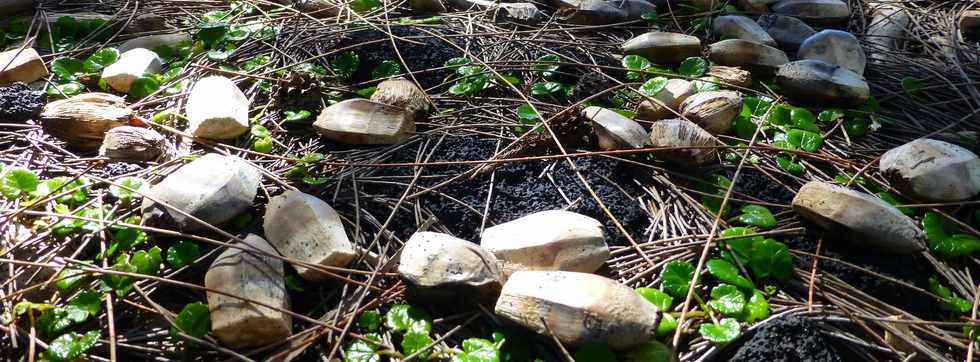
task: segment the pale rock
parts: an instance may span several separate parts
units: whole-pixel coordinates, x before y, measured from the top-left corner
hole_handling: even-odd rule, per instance
[[[718,79],[722,85],[728,85],[738,87],[748,88],[752,86],[753,82],[751,73],[738,67],[720,66],[710,66],[705,75],[718,78]]]
[[[488,10],[494,13],[494,17],[498,20],[505,21],[512,21],[520,23],[533,23],[545,17],[533,3],[504,3],[486,0],[445,0],[453,7],[460,10]]]
[[[234,82],[227,78],[219,76],[210,76],[197,81],[191,91],[186,104],[186,115],[188,119],[188,132],[197,137],[222,140],[235,138],[247,132],[249,128],[248,112],[250,107],[250,101]]]
[[[775,14],[768,14],[760,16],[757,22],[777,43],[780,48],[789,51],[796,51],[805,40],[817,32],[804,22],[794,17]]]
[[[872,19],[866,30],[865,37],[865,41],[869,43],[870,58],[876,62],[882,62],[893,57],[893,53],[899,51],[904,43],[906,36],[906,29],[909,25],[911,20],[907,11],[902,8],[888,4],[878,4],[872,12]]]
[[[639,55],[655,63],[663,64],[668,63],[678,63],[690,57],[696,57],[701,55],[701,44],[699,38],[685,34],[655,31],[642,34],[626,41],[622,46],[622,51],[627,55]]]
[[[437,295],[454,295],[458,292],[473,292],[479,295],[494,295],[501,287],[501,272],[496,258],[478,245],[446,234],[433,232],[416,232],[405,244],[399,260],[398,272],[407,282],[416,287],[424,294]]]
[[[640,19],[643,14],[658,10],[656,5],[646,0],[626,0],[618,1],[596,0],[566,0],[560,1],[558,15],[563,22],[580,25],[600,25],[626,22]]]
[[[649,144],[653,147],[676,147],[676,149],[669,149],[656,152],[655,156],[681,165],[702,166],[717,161],[717,149],[713,146],[718,146],[722,144],[710,133],[694,123],[683,119],[669,119],[656,122],[652,124],[649,136]]]
[[[14,49],[0,53],[0,85],[7,85],[16,82],[30,83],[45,77],[49,74],[47,69],[43,60],[34,48],[27,48],[23,49],[15,48]]]
[[[738,15],[724,15],[714,18],[713,23],[713,32],[716,37],[724,39],[743,39],[774,47],[776,46],[776,41],[758,24],[753,20],[747,17]]]
[[[599,343],[617,350],[626,349],[649,341],[654,338],[661,314],[657,307],[623,284],[595,274],[561,271],[519,271],[512,274],[504,286],[495,307],[495,314],[544,335],[549,335],[549,329],[560,342],[573,346],[579,346],[589,343]]]
[[[163,34],[142,36],[128,40],[118,46],[118,50],[125,53],[126,52],[134,49],[141,48],[152,50],[159,47],[164,46],[172,48],[176,47],[180,42],[189,40],[191,39],[189,35],[184,33],[175,33],[171,34]]]
[[[205,230],[206,226],[191,219],[185,213],[215,226],[229,221],[249,208],[257,192],[261,176],[257,169],[238,157],[211,153],[203,156],[179,168],[157,184],[152,186],[143,200],[141,210],[147,225],[175,229],[185,232]]]
[[[162,59],[154,52],[144,48],[137,48],[122,53],[116,62],[104,68],[102,72],[102,78],[115,90],[123,93],[128,92],[133,82],[147,73],[158,73],[162,67]]]
[[[828,29],[817,33],[804,41],[797,54],[800,59],[816,59],[832,64],[837,64],[859,75],[863,75],[867,60],[863,49],[858,39],[848,32],[838,30]]]
[[[683,79],[674,78],[669,80],[663,90],[649,97],[660,102],[652,101],[644,98],[640,103],[637,109],[636,117],[643,120],[654,121],[678,115],[679,109],[682,102],[695,93],[695,90],[691,82]]]
[[[966,200],[980,193],[980,158],[972,152],[962,147],[942,141],[924,138],[915,140],[890,150],[882,155],[879,162],[879,168],[891,185],[900,191],[923,201],[938,202],[952,202]]]
[[[592,106],[584,109],[582,114],[593,122],[600,148],[604,150],[612,150],[638,148],[642,148],[645,143],[646,133],[645,129],[638,123],[614,111],[600,107]]]
[[[776,48],[755,42],[741,39],[730,39],[720,41],[710,45],[708,52],[708,58],[717,65],[732,66],[736,66],[764,74],[771,74],[775,72],[778,67],[789,62],[787,55],[782,51]]]
[[[776,75],[775,82],[788,97],[802,103],[818,105],[858,106],[866,103],[870,96],[870,88],[864,78],[857,74],[840,66],[813,59],[790,62],[781,66]]]
[[[371,145],[400,143],[410,137],[416,130],[412,117],[402,108],[362,99],[349,99],[332,105],[322,110],[313,126],[317,133],[332,141],[347,144]]]
[[[848,4],[841,0],[781,0],[771,5],[770,8],[773,12],[778,14],[796,17],[809,23],[818,24],[837,24],[845,22],[850,18],[850,10]]]
[[[41,125],[45,131],[55,137],[68,143],[71,148],[86,151],[98,149],[108,131],[114,128],[128,125],[133,115],[133,110],[127,106],[124,99],[118,96],[106,93],[86,93],[69,98],[50,102],[44,107],[40,116]]]
[[[740,93],[733,91],[709,91],[699,93],[687,98],[680,106],[682,116],[697,124],[705,130],[712,134],[721,134],[726,133],[730,129],[735,118],[740,114],[742,107],[743,99]]]
[[[372,101],[403,108],[415,120],[421,120],[426,118],[431,111],[433,107],[423,90],[418,87],[415,83],[404,78],[399,77],[386,80],[379,83],[375,91],[370,98]]]
[[[550,210],[535,213],[485,229],[481,236],[481,246],[494,255],[501,263],[505,277],[519,270],[552,270],[591,273],[599,269],[610,257],[610,252],[603,233],[603,226],[599,221],[587,216],[563,210]]]
[[[213,334],[223,344],[235,350],[259,347],[282,341],[291,335],[291,315],[281,310],[289,310],[290,304],[285,284],[284,267],[281,260],[272,255],[277,255],[275,249],[259,236],[250,234],[243,240],[245,245],[239,244],[243,249],[229,248],[223,252],[213,261],[204,278],[204,286],[210,290],[206,292]],[[271,255],[264,255],[254,250],[267,253]],[[250,301],[261,302],[262,306]],[[269,306],[281,309],[277,311]]]
[[[170,152],[170,146],[163,135],[151,129],[131,126],[123,126],[114,128],[106,132],[99,152],[100,156],[106,157],[114,161],[122,161],[135,162],[155,160]]]
[[[319,198],[299,191],[291,190],[270,199],[266,209],[263,224],[267,239],[286,257],[310,264],[328,267],[343,267],[356,257],[356,251],[347,234],[339,214],[328,204]],[[327,274],[298,264],[293,264],[299,275],[305,279],[314,281],[325,279]]]
[[[897,254],[912,254],[924,250],[924,236],[913,221],[891,205],[874,196],[828,183],[816,181],[811,181],[802,187],[792,201],[792,208],[802,217],[836,235],[844,237],[861,246],[873,247],[882,252]]]

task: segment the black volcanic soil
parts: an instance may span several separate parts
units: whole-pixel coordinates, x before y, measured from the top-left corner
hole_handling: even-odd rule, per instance
[[[727,361],[736,362],[755,362],[759,361],[780,362],[833,362],[844,361],[838,353],[812,322],[796,316],[788,316],[770,321],[754,331],[750,337],[740,346],[735,350],[734,355]]]
[[[4,86],[0,87],[0,122],[5,123],[20,123],[32,119],[36,119],[41,112],[46,102],[46,94],[41,91],[33,91],[25,83],[15,83],[8,86]]]

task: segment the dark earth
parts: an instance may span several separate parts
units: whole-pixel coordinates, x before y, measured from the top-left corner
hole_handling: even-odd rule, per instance
[[[46,95],[44,92],[31,90],[25,83],[15,83],[8,86],[4,86],[0,87],[0,122],[11,123],[21,123],[31,119],[37,118],[41,112],[46,102]]]
[[[787,316],[769,321],[753,332],[748,340],[736,349],[733,356],[728,360],[732,362],[756,362],[760,361],[777,362],[835,362],[843,360],[837,352],[820,332],[813,322],[796,316]]]

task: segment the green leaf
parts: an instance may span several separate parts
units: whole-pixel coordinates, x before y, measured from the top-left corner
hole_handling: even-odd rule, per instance
[[[55,284],[58,289],[62,291],[69,291],[80,285],[88,276],[86,272],[73,266],[67,266],[58,273],[57,280]]]
[[[346,359],[345,362],[380,362],[381,358],[376,351],[377,347],[374,345],[359,339],[358,340],[354,340],[349,344],[345,350]],[[382,339],[376,334],[372,333],[364,335],[366,338],[377,341]]]
[[[605,344],[593,343],[589,343],[584,345],[575,352],[574,357],[575,361],[606,362],[615,362],[617,361],[615,353]]]
[[[470,338],[462,341],[463,353],[458,353],[452,357],[452,361],[457,362],[498,362],[500,359],[499,352],[493,343],[484,339],[476,338]]]
[[[258,138],[253,140],[252,147],[251,147],[253,151],[263,153],[270,153],[274,146],[274,141],[269,137],[264,137],[262,138]]]
[[[455,57],[448,60],[444,63],[444,66],[452,68],[457,68],[461,66],[466,65],[471,63],[471,60],[466,58],[459,57]]]
[[[261,125],[254,125],[250,128],[250,132],[253,137],[260,138],[269,137],[269,132],[267,128]]]
[[[68,81],[70,82],[54,83],[50,84],[46,91],[49,97],[58,98],[65,98],[74,96],[80,94],[84,91],[85,87],[83,84],[75,81]]]
[[[670,295],[676,297],[686,297],[689,288],[693,278],[694,270],[694,266],[689,262],[681,260],[674,260],[665,265],[661,273],[661,285],[663,290]]]
[[[674,362],[673,354],[669,346],[656,340],[652,340],[625,352],[624,357],[624,362]]]
[[[792,119],[791,114],[794,107],[787,104],[776,104],[770,111],[768,120],[770,124],[775,125],[792,125]]]
[[[893,206],[905,215],[909,216],[913,216],[915,213],[913,209],[905,207],[900,207],[897,205],[908,204],[900,196],[894,193],[885,191],[886,192],[878,192],[877,195],[884,201],[889,204]]]
[[[221,10],[214,10],[204,13],[201,18],[202,22],[207,23],[218,23],[222,22],[228,18],[229,14],[227,11]]]
[[[939,214],[931,211],[925,214],[922,220],[922,224],[926,235],[930,251],[941,256],[941,257],[950,259],[970,255],[979,250],[980,250],[980,239],[968,234],[965,234],[960,227]]]
[[[144,231],[134,228],[124,228],[114,233],[110,244],[105,253],[104,257],[111,257],[118,250],[129,250],[133,247],[146,241],[147,236]]]
[[[383,2],[380,0],[353,0],[349,5],[352,10],[359,13],[363,13],[371,11],[381,7]]]
[[[762,97],[750,96],[744,98],[743,105],[747,107],[750,111],[751,115],[760,117],[765,115],[769,110],[772,106],[771,101],[768,97]]]
[[[769,316],[769,305],[764,293],[756,288],[745,306],[743,315],[738,318],[747,323],[751,323],[755,321],[764,319]]]
[[[798,129],[790,129],[787,133],[787,141],[794,146],[802,149],[808,152],[816,152],[822,146],[823,138],[819,133]]]
[[[230,28],[226,24],[217,22],[203,24],[197,34],[197,38],[202,41],[204,46],[207,48],[212,48],[225,40]]]
[[[825,123],[834,122],[844,117],[844,113],[841,109],[831,108],[830,109],[826,109],[821,112],[818,116],[819,121]]]
[[[638,90],[638,92],[646,96],[650,97],[654,96],[663,90],[666,86],[669,80],[664,77],[656,77],[648,80],[642,84]]]
[[[293,274],[288,274],[285,279],[285,283],[288,290],[296,292],[301,292],[305,291],[304,283],[303,279]]]
[[[87,332],[83,335],[73,332],[69,332],[62,335],[57,338],[50,343],[44,355],[48,360],[56,362],[66,361],[65,362],[74,360],[83,354],[87,350],[96,345],[101,334],[100,330],[95,330]]]
[[[781,169],[790,173],[799,175],[803,173],[804,169],[802,165],[796,161],[796,156],[789,156],[782,154],[778,154],[776,158],[777,164]]]
[[[658,13],[654,10],[655,11],[652,11],[641,14],[641,18],[646,21],[650,25],[655,25],[659,24],[660,21]]]
[[[285,117],[284,121],[289,122],[299,122],[308,119],[312,114],[309,110],[304,110],[290,111],[288,110],[284,112]]]
[[[723,282],[729,283],[744,289],[751,289],[755,287],[752,282],[741,275],[739,271],[735,265],[723,259],[711,259],[706,264],[708,271],[714,276]]]
[[[680,63],[678,70],[680,74],[692,77],[699,77],[705,74],[708,68],[708,62],[704,58],[698,57],[689,57]]]
[[[561,60],[559,56],[555,54],[548,54],[540,57],[535,61],[539,62],[533,66],[534,70],[541,72],[542,77],[549,78],[554,76],[557,74],[555,72],[560,68],[560,64],[555,64]]]
[[[246,40],[252,34],[248,29],[244,27],[240,27],[236,26],[231,28],[227,34],[225,40],[233,42],[240,42]]]
[[[134,253],[131,259],[131,263],[136,267],[138,273],[150,275],[154,275],[159,271],[162,262],[161,251],[159,247],[155,246],[147,250],[141,250]]]
[[[730,318],[724,318],[717,324],[704,323],[700,325],[699,330],[700,334],[707,340],[717,344],[724,344],[735,340],[740,334],[740,327],[737,320]]]
[[[796,107],[791,107],[790,116],[792,124],[792,127],[803,130],[820,133],[820,129],[816,125],[816,116],[814,116],[812,112],[804,108]]]
[[[392,307],[385,315],[385,326],[395,332],[420,331],[427,333],[431,331],[431,316],[424,310],[417,306],[404,304],[400,304]]]
[[[133,281],[129,276],[113,274],[104,276],[103,283],[108,290],[115,291],[118,296],[122,297],[128,294],[133,285]],[[138,271],[137,267],[131,264],[129,260],[129,256],[124,254],[119,256],[112,268],[113,271],[129,273],[137,273]]]
[[[753,272],[757,278],[765,278],[770,276],[783,281],[790,279],[793,273],[793,260],[788,248],[785,244],[771,239],[765,239],[753,246],[754,250],[749,259],[749,265]]]
[[[176,337],[178,330],[192,337],[200,339],[206,335],[210,327],[210,316],[208,306],[200,302],[196,302],[185,305],[181,311],[174,320],[175,325],[171,330],[171,335]]]
[[[350,79],[357,71],[360,65],[360,60],[358,55],[350,50],[335,57],[331,65],[332,70],[336,73],[339,78],[343,80]]]
[[[372,332],[377,331],[380,325],[380,315],[378,311],[374,310],[369,310],[363,312],[358,318],[357,323],[358,327],[365,331]]]
[[[734,286],[727,284],[720,284],[712,289],[711,294],[712,300],[708,301],[708,305],[726,315],[734,316],[742,312],[746,303],[745,295]]]
[[[222,47],[217,48],[211,50],[207,52],[207,56],[210,60],[217,61],[222,61],[226,60],[236,53],[237,47],[232,44],[227,43]],[[237,71],[236,69],[228,69],[226,70]]]
[[[57,75],[61,79],[67,81],[76,79],[78,75],[83,73],[85,66],[83,62],[77,59],[70,57],[63,57],[55,60],[51,63],[51,72]]]
[[[402,353],[407,356],[421,350],[433,342],[427,331],[417,330],[409,330],[403,337],[401,343]],[[419,358],[424,360],[428,353],[422,352]]]
[[[652,288],[637,288],[635,291],[657,307],[659,310],[664,312],[669,311],[672,305],[673,299],[670,295],[660,290]]]
[[[532,95],[539,96],[545,96],[552,95],[562,89],[562,84],[557,82],[550,81],[548,82],[539,82],[532,84],[531,88],[530,88]]]
[[[35,192],[40,182],[38,176],[33,172],[25,168],[17,167],[8,170],[4,173],[0,182],[0,192],[5,198],[13,200],[25,195]]]
[[[847,134],[852,137],[860,137],[866,135],[868,128],[868,121],[863,118],[847,119],[843,124],[844,129]]]
[[[128,93],[133,99],[142,99],[159,90],[161,85],[160,81],[157,77],[149,76],[144,76],[136,79],[132,84]]]
[[[87,290],[81,292],[74,298],[69,301],[68,307],[76,314],[73,320],[76,323],[80,323],[85,321],[91,316],[97,316],[100,311],[101,311],[102,301],[101,295],[91,290]]]
[[[114,63],[119,59],[120,53],[118,49],[112,48],[105,48],[97,51],[86,59],[83,65],[84,71],[88,73],[95,73],[99,72],[104,68]]]
[[[764,229],[771,229],[777,225],[777,221],[768,208],[758,205],[751,204],[742,207],[741,211],[742,213],[738,218],[739,221],[744,224],[758,226]]]
[[[901,79],[901,85],[904,90],[910,94],[914,94],[921,93],[923,86],[924,88],[925,83],[923,80],[918,78],[908,76]]]
[[[130,189],[142,192],[147,190],[148,186],[143,179],[136,177],[129,176],[120,179],[115,182],[124,187],[120,187],[115,185],[110,185],[109,190],[111,195],[124,202],[127,202],[133,199],[142,197],[141,194],[128,190]]]
[[[710,195],[701,195],[701,204],[709,211],[716,214],[720,212],[722,217],[726,216],[729,212],[731,208],[731,203],[727,204],[724,210],[721,210],[721,206],[723,199],[722,197],[727,190],[731,186],[731,182],[727,177],[720,175],[714,175],[712,183],[698,183],[696,189],[701,192]]]
[[[372,79],[379,79],[388,78],[396,75],[402,72],[401,67],[399,63],[391,60],[385,60],[372,71]]]
[[[267,55],[259,55],[251,58],[242,65],[242,69],[247,72],[251,72],[261,68],[272,61],[271,57]]]
[[[719,86],[720,79],[714,76],[710,76],[708,81],[701,79],[696,80],[692,81],[692,85],[696,93],[706,92],[711,91],[716,91],[720,90],[720,84]]]
[[[629,70],[626,75],[627,80],[638,80],[644,78],[645,75],[638,71],[644,71],[652,67],[652,63],[644,57],[636,55],[627,55],[622,59],[621,63],[623,67]]]
[[[965,314],[971,312],[972,308],[972,302],[964,298],[954,295],[952,291],[947,287],[941,284],[938,280],[931,276],[928,281],[932,292],[945,300],[941,306],[941,309],[951,312],[961,314]]]
[[[663,313],[661,320],[658,324],[656,331],[656,335],[659,337],[665,336],[675,331],[678,326],[678,322],[672,315],[668,313]]]

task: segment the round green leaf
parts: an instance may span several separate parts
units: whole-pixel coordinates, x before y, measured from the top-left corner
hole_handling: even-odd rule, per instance
[[[584,345],[576,351],[574,357],[576,361],[605,362],[615,362],[617,361],[615,353],[606,345],[595,343],[589,343]]]
[[[818,116],[819,121],[825,123],[834,122],[844,117],[844,113],[841,109],[831,108],[830,109],[826,109],[821,112]]]
[[[746,299],[743,293],[735,286],[727,284],[721,284],[712,289],[711,294],[712,300],[708,301],[708,305],[726,315],[736,315],[742,312],[746,303]]]
[[[372,79],[381,79],[391,77],[400,73],[401,73],[401,67],[399,63],[394,61],[389,60],[385,60],[375,68],[372,72]]]
[[[844,129],[847,134],[852,137],[859,137],[863,136],[867,133],[868,125],[868,121],[863,118],[847,119],[843,124]]]
[[[670,295],[660,290],[652,288],[637,288],[635,291],[657,307],[659,310],[664,312],[669,311],[672,305],[673,299]]]
[[[8,199],[16,199],[23,195],[28,195],[35,192],[40,182],[38,176],[33,172],[25,168],[18,167],[7,170],[3,175],[2,180],[0,180],[0,192]]]
[[[177,269],[190,264],[200,257],[200,251],[198,245],[192,241],[182,240],[167,249],[166,261],[172,268]]]
[[[652,340],[628,351],[624,355],[624,362],[673,362],[674,360],[672,352],[669,346],[656,340]]]
[[[380,325],[380,315],[378,311],[374,310],[367,310],[362,313],[358,318],[357,323],[358,327],[364,330],[369,332],[373,332],[377,331]]]
[[[417,306],[404,304],[400,304],[392,307],[385,315],[385,326],[395,332],[404,332],[412,330],[418,330],[427,333],[431,330],[431,316],[424,310]]]
[[[744,314],[739,318],[748,323],[767,318],[769,315],[769,305],[762,291],[754,289],[752,295],[745,306]]]
[[[144,76],[136,79],[132,84],[128,93],[129,95],[135,99],[142,99],[157,91],[161,85],[160,81],[156,77],[148,76]]]
[[[745,224],[758,226],[764,229],[770,229],[776,226],[777,224],[776,220],[768,208],[760,205],[754,205],[750,204],[745,206],[741,210],[742,213],[739,217],[739,221]]]
[[[421,350],[433,342],[427,331],[417,330],[409,330],[403,337],[401,344],[402,352],[406,356],[414,353],[417,351]],[[422,352],[420,355],[423,360],[427,353]]]
[[[708,323],[702,324],[699,328],[699,332],[705,339],[714,343],[721,344],[727,343],[735,340],[740,334],[740,327],[737,320],[730,318],[724,318],[717,324],[712,324]]]
[[[299,122],[304,120],[308,118],[312,115],[310,111],[306,110],[290,111],[286,110],[288,111],[284,111],[285,119],[283,119],[287,122]]]
[[[751,281],[742,276],[735,265],[723,259],[711,259],[706,264],[708,271],[714,276],[723,282],[730,283],[740,288],[747,289],[752,289],[754,286]]]
[[[65,362],[74,360],[87,350],[96,345],[101,334],[100,330],[95,330],[87,332],[83,335],[73,332],[69,332],[62,335],[57,338],[50,343],[44,355],[48,360],[56,362]]]
[[[267,137],[263,137],[261,138],[257,138],[253,141],[252,146],[252,151],[263,153],[267,153],[271,152],[274,146],[274,142],[271,138]]]
[[[643,95],[650,97],[654,96],[663,90],[666,86],[669,80],[664,77],[656,77],[648,80],[642,84],[638,90]]]
[[[175,328],[178,329],[188,335],[199,339],[205,336],[210,326],[210,316],[208,306],[200,302],[196,302],[185,305],[184,307],[174,320]],[[177,334],[172,330],[172,336]]]
[[[124,187],[110,185],[109,190],[111,195],[123,201],[128,201],[136,197],[141,197],[141,195],[128,189],[142,191],[146,189],[146,185],[145,180],[137,177],[124,177],[115,182]]]
[[[689,288],[694,275],[694,266],[689,262],[681,260],[674,260],[665,265],[661,273],[661,281],[662,289],[667,293],[675,297],[686,297]]]
[[[120,53],[118,49],[112,48],[105,48],[97,51],[85,60],[83,67],[85,72],[92,73],[100,72],[104,68],[116,62],[119,58]]]
[[[771,276],[779,280],[785,281],[792,277],[793,271],[793,260],[788,248],[785,244],[771,239],[764,239],[763,241],[754,246],[754,251],[750,257],[749,261],[749,265],[756,277],[761,278],[765,278]]]
[[[705,74],[708,68],[708,62],[704,58],[698,57],[690,57],[682,61],[678,69],[678,73],[688,76],[693,77],[699,77]]]
[[[48,96],[55,98],[65,98],[74,96],[80,94],[84,91],[85,87],[84,85],[76,81],[68,81],[70,82],[58,83],[53,83],[47,88],[47,92]]]
[[[340,79],[348,79],[356,73],[360,65],[360,60],[358,55],[350,50],[337,56],[331,64],[331,67]]]
[[[346,362],[380,362],[381,358],[376,351],[376,346],[367,342],[358,339],[351,342],[345,350]],[[364,336],[370,339],[379,341],[382,339],[376,334],[371,333]]]

